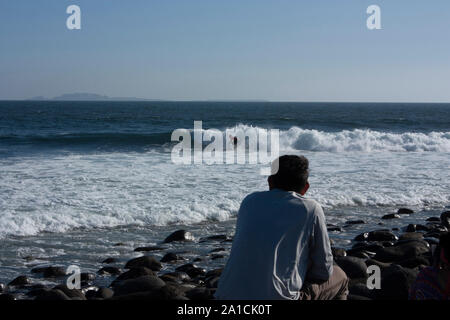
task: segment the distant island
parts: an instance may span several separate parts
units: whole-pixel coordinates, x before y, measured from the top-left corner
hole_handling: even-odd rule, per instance
[[[148,99],[132,97],[109,97],[105,95],[101,95],[93,93],[66,93],[68,94],[63,94],[59,96],[51,98],[47,98],[42,96],[33,97],[26,100],[41,101],[46,101],[50,100],[55,101],[161,101],[157,99]]]

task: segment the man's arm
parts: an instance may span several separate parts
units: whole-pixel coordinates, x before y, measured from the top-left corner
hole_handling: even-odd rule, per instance
[[[317,204],[315,208],[313,228],[311,239],[310,254],[310,268],[307,274],[309,280],[328,280],[332,273],[333,269],[333,258],[324,215],[322,208]]]

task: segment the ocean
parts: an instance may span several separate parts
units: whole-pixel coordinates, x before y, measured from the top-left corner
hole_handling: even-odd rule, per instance
[[[203,129],[230,130],[236,134],[257,129],[280,129],[280,154],[304,154],[310,161],[310,190],[306,196],[316,199],[323,207],[329,224],[343,226],[347,220],[362,219],[375,228],[384,214],[396,212],[401,206],[415,210],[415,214],[398,219],[382,221],[385,227],[399,227],[427,217],[436,216],[450,206],[450,104],[355,103],[209,102],[144,102],[2,101],[0,106],[0,282],[5,282],[37,265],[44,264],[79,265],[85,270],[94,272],[101,267],[101,260],[112,255],[123,257],[135,255],[132,250],[136,246],[157,244],[171,232],[181,228],[192,231],[197,238],[220,233],[233,234],[235,221],[240,202],[248,193],[267,189],[266,177],[259,174],[262,164],[204,164],[176,165],[171,160],[171,152],[175,142],[171,141],[172,131],[181,128],[192,130],[196,121],[203,121]],[[330,232],[330,237],[340,246],[349,245],[351,238],[368,225],[356,225],[339,232]],[[212,248],[199,248],[193,245],[187,256],[201,255]],[[221,259],[209,263],[220,265]],[[124,246],[113,246],[120,241]]]

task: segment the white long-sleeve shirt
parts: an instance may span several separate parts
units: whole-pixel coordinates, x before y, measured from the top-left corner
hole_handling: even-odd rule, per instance
[[[236,300],[297,299],[306,277],[319,280],[327,280],[331,275],[333,268],[333,259],[323,211],[320,205],[315,201],[304,197],[294,192],[289,192],[278,189],[269,191],[252,193],[245,198],[241,204],[238,215],[236,229],[230,256],[222,273],[215,296],[217,299]]]

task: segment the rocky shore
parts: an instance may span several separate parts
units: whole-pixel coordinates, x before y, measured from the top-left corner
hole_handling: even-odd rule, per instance
[[[36,266],[29,271],[43,281],[38,283],[28,275],[21,275],[6,284],[0,283],[0,301],[21,299],[40,300],[134,300],[138,299],[153,300],[212,300],[223,268],[205,269],[200,263],[205,259],[217,260],[222,259],[225,264],[232,239],[223,233],[195,240],[188,230],[177,230],[161,241],[161,246],[138,247],[133,251],[142,255],[128,261],[124,264],[114,257],[107,257],[99,261],[103,266],[96,273],[81,273],[81,289],[69,289],[66,285],[67,276],[65,268],[58,266]],[[432,264],[432,247],[438,243],[439,235],[450,230],[450,211],[445,211],[438,217],[431,217],[419,224],[410,224],[399,228],[374,230],[362,233],[355,237],[350,248],[332,247],[335,261],[347,274],[350,279],[349,290],[349,300],[405,300],[408,296],[408,290],[421,269]],[[172,251],[163,245],[168,243],[189,244],[194,243],[199,246],[214,243],[214,247],[207,255],[188,260],[183,255],[183,251]],[[370,290],[367,286],[367,268],[373,264],[381,269],[381,288]],[[352,220],[341,226],[329,225],[329,232],[338,232],[352,225],[366,223],[361,220]],[[415,214],[411,209],[401,208],[395,213],[385,215],[382,219],[395,219],[402,215]],[[111,280],[108,286],[100,286],[93,284],[99,276]],[[163,265],[171,265],[175,271],[167,272]],[[48,285],[47,278],[59,285]],[[158,252],[159,260],[154,254]]]

